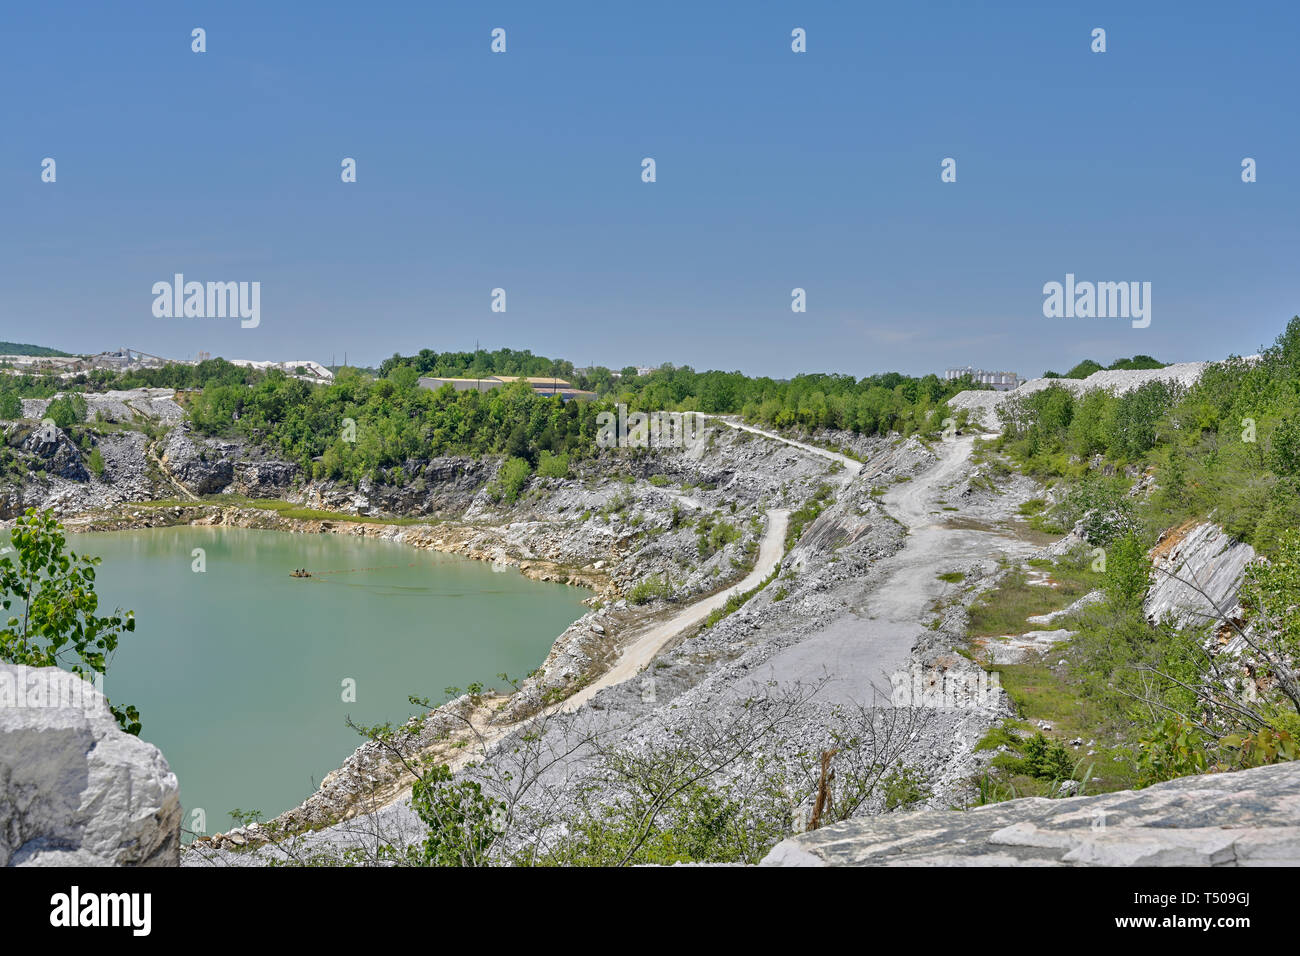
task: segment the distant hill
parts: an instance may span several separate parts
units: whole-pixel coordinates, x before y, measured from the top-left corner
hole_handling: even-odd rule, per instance
[[[0,341],[0,355],[22,355],[44,357],[70,357],[71,354],[60,350],[34,345]]]

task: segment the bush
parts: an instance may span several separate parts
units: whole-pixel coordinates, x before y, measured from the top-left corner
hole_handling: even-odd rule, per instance
[[[885,796],[885,810],[906,809],[932,796],[932,790],[925,774],[916,768],[904,766],[901,761],[882,780]]]
[[[791,514],[788,522],[785,543],[786,552],[798,541],[806,527],[812,523],[833,501],[833,491],[829,485],[823,483],[818,488],[813,497],[802,507]]]
[[[707,559],[730,543],[740,538],[741,532],[737,527],[725,521],[719,521],[710,515],[705,515],[700,518],[697,526],[698,552],[701,559]]]
[[[428,829],[423,844],[406,847],[404,854],[390,849],[389,857],[409,865],[423,866],[458,867],[483,865],[489,861],[491,852],[502,831],[507,811],[506,803],[484,793],[480,783],[470,780],[456,781],[447,766],[439,764],[425,772],[412,788],[411,806]]]
[[[86,420],[87,412],[87,405],[83,396],[78,393],[74,393],[52,400],[47,407],[45,416],[54,422],[57,427],[64,429]]]
[[[97,476],[102,476],[105,468],[104,462],[100,451],[97,447],[91,450],[86,462],[87,466],[92,473]]]
[[[532,472],[532,468],[526,460],[521,458],[510,458],[502,466],[495,481],[490,489],[490,493],[495,500],[499,501],[503,500],[509,503],[517,501],[520,493],[526,484]]]
[[[1047,738],[1043,733],[1039,732],[1026,743],[1020,768],[1024,773],[1037,779],[1052,781],[1070,779],[1073,775],[1073,762],[1069,753],[1060,741]]]
[[[569,822],[566,832],[538,862],[542,865],[588,866],[647,865],[668,865],[681,862],[756,863],[762,855],[754,852],[755,843],[765,848],[779,841],[786,832],[753,818],[740,803],[721,790],[697,783],[684,786],[660,804],[650,794],[638,793],[630,799],[591,811]]]
[[[627,594],[627,599],[630,603],[638,605],[646,603],[654,598],[667,598],[671,592],[671,588],[662,575],[654,575],[643,580],[633,587]]]
[[[1093,472],[1089,474],[1070,488],[1053,516],[1062,528],[1069,529],[1079,520],[1083,520],[1082,535],[1091,544],[1104,546],[1117,537],[1131,532],[1134,526],[1132,501],[1126,498],[1120,481]]]
[[[715,553],[740,538],[741,532],[736,526],[724,521],[720,521],[709,530],[707,537],[707,542],[701,540],[700,551],[702,557]]]
[[[1111,542],[1106,551],[1106,566],[1102,587],[1114,607],[1135,608],[1140,606],[1151,583],[1152,569],[1146,554],[1146,548],[1136,534],[1130,533]]]
[[[1199,731],[1176,718],[1169,717],[1154,725],[1140,740],[1137,764],[1141,782],[1143,786],[1188,775],[1205,773],[1209,766],[1207,740]]]
[[[537,473],[542,477],[562,479],[567,477],[569,473],[570,462],[569,455],[565,453],[557,454],[544,450],[540,453]]]

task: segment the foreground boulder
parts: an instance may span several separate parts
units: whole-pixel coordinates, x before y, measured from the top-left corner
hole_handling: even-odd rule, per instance
[[[1083,866],[1256,866],[1300,865],[1300,761],[1232,773],[1185,777],[1140,790],[1066,799],[1024,798],[965,811],[927,811],[847,821],[783,841],[773,849],[761,865],[778,866],[908,865],[915,866],[1066,865]]]
[[[0,664],[0,865],[169,866],[179,865],[181,809],[177,780],[158,748],[120,730],[103,697],[89,684],[64,670]]]

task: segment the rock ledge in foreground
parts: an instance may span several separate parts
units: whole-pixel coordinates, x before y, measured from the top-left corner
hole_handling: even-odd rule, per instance
[[[765,866],[1263,866],[1300,865],[1300,761],[1237,772],[1181,778],[1140,790],[1055,800],[1039,798],[1019,799],[966,811],[927,811],[851,820],[783,841],[762,861]]]
[[[175,866],[179,864],[181,809],[177,779],[158,748],[120,730],[101,695],[89,684],[64,670],[0,664],[0,866]]]

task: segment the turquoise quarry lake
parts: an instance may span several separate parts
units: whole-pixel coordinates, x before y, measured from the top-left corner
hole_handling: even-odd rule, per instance
[[[301,534],[189,526],[165,529],[70,535],[71,549],[104,559],[96,577],[101,613],[115,607],[136,611],[136,631],[124,636],[110,664],[104,690],[115,703],[137,705],[143,725],[142,737],[160,747],[179,779],[186,827],[191,827],[195,807],[205,810],[208,834],[230,828],[230,809],[261,810],[268,818],[298,804],[363,741],[344,721],[349,716],[359,723],[401,722],[413,712],[408,694],[442,701],[444,689],[481,681],[492,686],[501,672],[517,678],[542,664],[555,638],[587,609],[580,603],[589,591],[527,579],[512,568],[498,574],[486,563],[380,540],[328,534]],[[356,702],[343,701],[345,679],[355,680]],[[203,548],[206,571],[192,571],[195,548]],[[290,578],[294,568],[309,568],[312,579]]]

